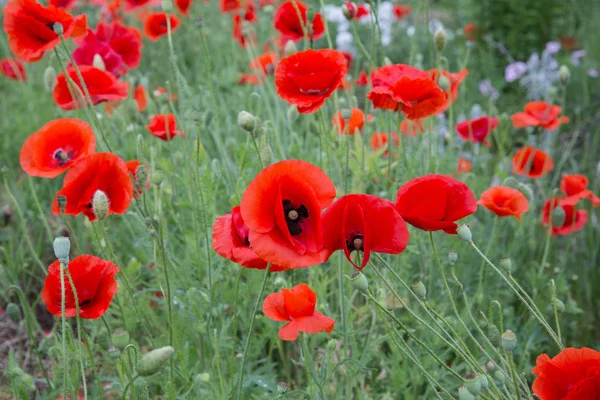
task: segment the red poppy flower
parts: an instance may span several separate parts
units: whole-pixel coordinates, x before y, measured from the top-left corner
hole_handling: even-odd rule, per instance
[[[446,103],[447,95],[426,72],[410,66],[401,64],[380,67],[372,76],[372,83],[373,87],[367,96],[375,108],[382,108],[397,111],[399,106],[408,119],[420,119],[440,112]]]
[[[185,16],[189,16],[189,9],[191,5],[192,1],[193,0],[175,0],[175,5],[180,12]]]
[[[264,83],[265,79],[263,76],[259,76],[252,74],[242,73],[239,78],[237,83],[241,85],[243,84],[247,84],[257,86],[260,84]]]
[[[75,4],[75,0],[50,0],[48,5],[52,5],[58,8],[69,10],[73,8]]]
[[[459,157],[458,160],[456,174],[469,173],[472,169],[472,164],[468,160]]]
[[[512,160],[512,171],[516,174],[536,179],[542,177],[553,169],[553,158],[543,151],[530,146],[524,146],[515,153]]]
[[[249,67],[252,70],[257,71],[261,71],[265,75],[273,73],[277,62],[277,55],[272,52],[267,52],[255,58],[250,62]]]
[[[337,250],[343,250],[348,261],[358,270],[362,270],[368,263],[371,251],[390,254],[399,254],[405,249],[409,238],[409,234],[405,223],[402,218],[394,208],[392,203],[376,196],[364,194],[352,194],[341,197],[328,207],[323,216],[324,234],[324,247],[329,255]],[[363,256],[360,266],[352,260],[351,255],[353,251],[362,252]]]
[[[169,102],[175,101],[178,97],[174,94],[170,94],[165,88],[158,86],[152,93],[155,98],[164,98]]]
[[[305,38],[306,34],[304,28],[307,24],[307,13],[308,7],[299,0],[291,0],[283,2],[276,10],[274,16],[274,26],[276,30],[280,32],[282,43],[285,43],[289,40],[297,42]],[[311,32],[313,40],[317,40],[324,34],[325,28],[322,17],[320,13],[316,13],[311,25],[312,27]]]
[[[354,135],[358,131],[362,130],[365,122],[365,118],[364,114],[360,109],[356,108],[351,108],[351,114],[346,127],[346,121],[342,115],[342,110],[335,113],[331,124],[335,127],[337,133],[341,133],[347,135]]]
[[[319,109],[325,101],[342,83],[347,71],[345,58],[339,51],[325,49],[317,50],[308,49],[294,54],[281,60],[276,69],[275,76],[275,83],[278,95],[289,103],[297,106],[300,113],[312,113]]]
[[[69,262],[68,268],[77,293],[79,310],[79,317],[86,319],[96,319],[101,317],[108,309],[113,298],[117,291],[115,276],[119,269],[116,265],[109,261],[90,255],[80,255]],[[50,313],[57,316],[62,316],[62,304],[60,270],[60,262],[57,260],[49,266],[41,297]],[[75,317],[77,313],[74,294],[68,281],[65,276],[65,317]]]
[[[509,187],[499,186],[495,186],[483,192],[480,199],[477,204],[482,205],[489,210],[498,216],[514,216],[521,222],[521,215],[529,210],[529,203],[526,197],[519,191]]]
[[[586,189],[588,184],[588,179],[583,175],[564,175],[561,181],[560,186],[560,190],[570,198],[575,204],[581,199],[587,198],[591,200],[593,206],[596,207],[600,206],[600,198],[591,191]]]
[[[148,14],[144,21],[144,31],[146,35],[149,39],[153,41],[157,41],[161,36],[167,35],[168,31],[167,19],[165,12],[154,12],[149,14]],[[170,13],[169,17],[171,28],[171,32],[175,31],[180,25],[180,20],[174,15]]]
[[[473,23],[468,23],[463,27],[463,31],[465,36],[466,41],[476,41],[479,34],[479,29],[477,25]]]
[[[369,79],[365,71],[363,70],[361,70],[359,74],[359,77],[355,80],[355,84],[359,86],[367,86],[369,81]]]
[[[244,20],[248,22],[249,23],[256,23],[258,20],[258,16],[256,12],[256,8],[252,2],[248,2],[245,7],[244,14]]]
[[[82,40],[78,41],[79,45],[73,52],[73,58],[78,65],[93,65],[94,56],[98,54],[102,57],[106,70],[112,74],[117,78],[126,73],[128,69],[133,69],[138,67],[141,59],[141,50],[142,46],[141,35],[137,29],[124,26],[116,22],[112,23],[105,23],[99,22],[95,32],[89,29],[87,34]]]
[[[278,335],[281,340],[292,341],[297,339],[299,332],[303,332],[312,334],[324,331],[329,333],[334,329],[335,320],[327,317],[315,310],[316,302],[316,293],[310,289],[308,285],[302,283],[290,289],[283,288],[281,293],[274,293],[267,296],[264,301],[263,306],[263,313],[272,320],[288,322],[279,331]]]
[[[64,10],[58,9],[52,5],[44,7],[34,0],[10,0],[4,8],[4,29],[7,34],[10,48],[17,57],[26,62],[35,62],[41,59],[46,51],[51,50],[60,43],[60,38],[54,31],[52,26],[56,23],[60,23],[63,28],[63,37],[66,39],[83,35],[86,33],[87,20],[85,15],[76,16],[75,18]]]
[[[105,194],[109,201],[109,208],[107,214],[122,214],[127,210],[132,198],[133,185],[124,161],[116,155],[111,153],[95,153],[85,158],[69,169],[65,177],[62,188],[56,195],[52,205],[52,210],[55,215],[59,215],[60,211],[56,197],[63,194],[67,200],[65,214],[76,215],[83,212],[91,222],[96,219],[93,209],[92,200],[95,193],[99,190]]]
[[[376,132],[372,134],[370,141],[371,148],[376,151],[381,148],[385,148],[384,154],[383,152],[384,157],[388,157],[389,153],[388,146],[388,138],[390,135],[386,133],[380,133]],[[390,134],[393,141],[393,145],[397,147],[399,146],[399,138],[398,133],[394,132]]]
[[[565,116],[560,116],[562,110],[560,106],[554,105],[541,101],[535,101],[526,103],[524,111],[513,114],[511,118],[514,128],[537,127],[538,126],[547,130],[553,130],[558,128],[560,124],[569,122],[569,118]]]
[[[212,243],[213,248],[217,254],[238,264],[245,268],[258,269],[265,270],[268,263],[259,257],[252,248],[249,239],[249,229],[245,224],[240,211],[240,206],[232,208],[231,213],[223,216],[218,216],[213,224]],[[279,272],[288,269],[274,264],[270,268],[270,272]]]
[[[466,120],[457,124],[456,129],[460,137],[467,141],[475,143],[482,143],[487,146],[491,146],[487,138],[488,134],[495,129],[499,122],[498,118],[492,118],[485,116],[480,118],[472,120]]]
[[[413,8],[409,5],[405,4],[395,4],[392,11],[397,20],[401,20],[408,16],[411,12]]]
[[[551,236],[562,235],[569,235],[582,229],[586,224],[588,220],[588,212],[585,210],[577,210],[571,198],[566,198],[554,197],[548,200],[547,200],[542,209],[542,223],[545,227],[550,224],[551,228],[550,232]],[[564,214],[564,221],[555,221],[553,218],[554,211],[560,208]],[[558,222],[563,223],[558,227]]]
[[[454,73],[449,72],[445,70],[440,70],[440,79],[443,78],[447,79],[449,83],[448,94],[448,99],[446,104],[441,111],[445,111],[456,99],[458,95],[458,91],[461,84],[465,77],[468,76],[468,70],[462,69],[460,72]],[[427,71],[431,78],[438,82],[437,75],[437,69],[432,69]]]
[[[413,179],[402,186],[398,191],[395,205],[396,209],[406,222],[420,229],[427,231],[443,230],[450,234],[456,234],[457,225],[455,222],[475,212],[477,207],[476,199],[467,185],[460,181],[448,176],[434,174]]]
[[[240,0],[220,0],[219,4],[221,12],[230,12],[235,11],[241,8],[242,8],[242,4]]]
[[[400,126],[401,131],[404,136],[411,137],[417,136],[420,133],[424,133],[424,128],[422,120],[411,120],[405,119]]]
[[[254,32],[250,32],[246,34],[244,32],[242,15],[237,14],[232,17],[232,35],[233,39],[239,43],[242,48],[246,48],[248,45],[253,46],[256,42],[256,38]]]
[[[147,107],[148,101],[146,91],[143,85],[139,84],[136,88],[134,92],[134,98],[137,106],[137,110],[140,112],[144,111]]]
[[[131,160],[126,162],[125,163],[126,167],[129,172],[132,176],[133,188],[133,197],[136,199],[140,198],[146,189],[150,188],[151,185],[149,172],[147,164],[143,164],[143,168],[145,168],[146,172],[146,181],[142,188],[137,183],[137,175],[138,169],[142,164],[137,160]]]
[[[312,164],[299,160],[287,160],[272,165],[262,170],[250,184],[243,195],[241,203],[241,214],[250,231],[249,240],[258,256],[266,261],[287,268],[302,268],[321,263],[323,259],[321,252],[323,245],[322,221],[321,210],[329,205],[335,197],[335,186],[322,170]]]
[[[53,178],[61,174],[73,165],[90,154],[95,153],[96,140],[91,127],[86,122],[71,118],[61,118],[49,122],[36,132],[29,136],[21,148],[20,157],[20,164],[22,168],[28,175],[47,178]]]
[[[122,100],[128,97],[128,86],[127,82],[119,82],[113,75],[106,71],[90,66],[79,67],[84,82],[87,87],[93,105],[105,102],[114,102]],[[71,80],[78,86],[81,99],[73,99],[70,88],[64,73],[60,73],[57,77],[53,92],[53,98],[57,105],[64,110],[70,110],[82,107],[80,102],[86,102],[82,86],[74,69],[71,67],[66,70]]]
[[[6,59],[0,60],[0,72],[8,78],[14,80],[27,81],[27,75],[23,63],[19,60],[15,58]]]
[[[564,348],[557,356],[550,358],[546,353],[537,357],[536,364],[532,371],[537,376],[532,387],[533,393],[541,400],[588,400],[597,399],[600,395],[600,352],[589,348]]]
[[[172,114],[163,114],[159,115],[156,115],[151,118],[150,124],[145,127],[152,135],[157,137],[164,141],[169,141],[179,135],[185,136],[185,133],[177,130],[175,116]]]

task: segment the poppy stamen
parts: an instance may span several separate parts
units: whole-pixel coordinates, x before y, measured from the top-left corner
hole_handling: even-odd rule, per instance
[[[68,162],[71,158],[73,155],[73,153],[69,153],[62,149],[57,149],[54,154],[53,158],[58,161],[58,166],[62,166]]]
[[[364,251],[363,247],[364,243],[364,238],[362,234],[354,234],[349,237],[351,238],[346,240],[346,245],[349,251],[349,252],[356,251]]]
[[[283,205],[286,222],[289,232],[292,236],[296,236],[302,233],[302,229],[301,224],[303,220],[309,217],[308,209],[303,204],[298,207],[294,206],[290,200],[283,200],[282,205]]]

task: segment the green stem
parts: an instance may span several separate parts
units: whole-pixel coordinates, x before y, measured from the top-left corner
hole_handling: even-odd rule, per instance
[[[517,381],[515,368],[513,356],[513,352],[511,351],[507,351],[507,353],[509,361],[511,374],[515,392],[515,398],[519,400],[521,399],[520,392],[518,386],[518,381]]]
[[[558,315],[557,301],[556,292],[556,288],[555,283],[553,279],[551,279],[550,282],[551,291],[551,295],[553,306],[554,317],[555,317],[556,330],[559,341],[562,343],[560,325]]]
[[[479,269],[479,279],[477,293],[477,298],[481,297],[482,300],[483,296],[483,282],[485,261],[483,259]],[[493,220],[491,231],[485,253],[483,254],[489,254],[491,247],[495,237],[497,222],[499,218],[496,215]]]
[[[313,398],[312,371],[312,364],[310,360],[309,359],[308,352],[306,344],[305,335],[303,332],[301,335],[302,354],[304,359],[309,389],[309,394],[311,399]]]
[[[49,239],[52,239],[54,235],[53,235],[48,223],[47,219],[44,213],[38,198],[37,193],[33,185],[32,177],[28,177],[27,181],[34,200],[34,202],[39,213],[40,213],[40,217],[45,228]]]
[[[232,390],[232,394],[234,393],[235,383],[235,364],[236,344],[237,328],[238,316],[237,316],[239,285],[244,268],[240,268],[236,281],[235,286],[233,310],[233,319],[232,351],[230,361],[231,386]]]
[[[65,281],[65,269],[68,268],[68,261],[64,261],[60,260],[60,272],[61,294],[61,322],[62,344],[63,372],[63,400],[67,400],[67,387],[68,365],[68,360],[66,348],[66,319],[65,310],[66,304]]]
[[[83,332],[81,326],[79,311],[79,302],[76,288],[71,276],[70,272],[67,268],[66,275],[69,281],[71,289],[73,293],[76,310],[76,320],[78,335],[77,341],[78,353],[82,378],[84,395],[84,399],[88,400],[87,399],[87,386],[86,382],[84,360],[81,348],[81,342],[83,339]]]

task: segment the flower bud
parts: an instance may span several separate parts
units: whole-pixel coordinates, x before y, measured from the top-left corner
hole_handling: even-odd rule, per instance
[[[352,275],[350,279],[355,289],[364,294],[368,294],[368,281],[366,277],[359,270]]]
[[[97,343],[103,350],[107,350],[111,347],[113,346],[112,343],[110,336],[106,330],[103,330],[98,334],[97,339]]]
[[[53,247],[54,253],[57,259],[62,262],[68,262],[69,258],[70,246],[70,242],[69,238],[65,237],[56,237],[53,243]]]
[[[473,241],[472,240],[472,234],[470,230],[468,225],[464,224],[462,224],[462,225],[458,227],[457,232],[458,236],[463,240],[469,242]]]
[[[159,186],[163,183],[164,179],[164,175],[159,171],[154,171],[151,178],[151,183],[155,185],[155,186]]]
[[[454,250],[450,250],[448,253],[448,260],[450,265],[455,265],[458,259],[458,253]]]
[[[161,2],[161,6],[162,10],[166,13],[169,13],[173,11],[173,1],[171,0],[162,0]]]
[[[56,197],[58,206],[61,213],[64,213],[66,207],[67,201],[67,200],[66,196],[62,195],[59,195]]]
[[[93,66],[94,67],[105,71],[106,69],[105,63],[100,54],[95,54],[93,58],[92,64]]]
[[[253,133],[256,126],[256,119],[253,115],[246,111],[242,111],[238,114],[237,123],[238,121],[238,126],[243,130],[249,133]]]
[[[478,378],[482,389],[487,389],[489,386],[489,381],[486,375],[482,374],[478,374],[477,376]]]
[[[504,383],[506,379],[506,377],[504,373],[499,369],[496,369],[493,373],[493,375],[494,379],[501,383]]]
[[[464,386],[459,387],[458,392],[458,399],[461,400],[475,400],[475,396],[463,385]]]
[[[296,106],[294,105],[293,105],[288,108],[287,115],[289,122],[293,123],[294,122],[298,119],[299,115],[299,113]]]
[[[562,83],[566,85],[569,81],[570,77],[570,72],[569,68],[565,65],[562,65],[559,70],[559,75],[561,82]]]
[[[119,350],[124,350],[126,346],[130,343],[130,336],[128,332],[126,330],[122,329],[116,329],[112,334],[112,342],[116,348],[121,349]]]
[[[445,92],[446,92],[450,89],[451,85],[450,81],[447,77],[442,75],[438,79],[438,86]]]
[[[393,62],[388,57],[384,57],[384,65],[388,66],[393,65]]]
[[[512,261],[510,257],[504,257],[500,259],[500,266],[509,274],[511,273],[512,269]]]
[[[115,360],[119,358],[121,353],[120,350],[113,346],[107,350],[107,352],[110,358]]]
[[[327,344],[327,350],[331,352],[334,351],[337,347],[337,340],[333,339],[330,339]]]
[[[44,85],[45,89],[49,92],[52,92],[56,82],[56,77],[57,75],[55,69],[50,66],[45,69],[43,77]]]
[[[517,338],[515,334],[510,330],[506,330],[502,335],[502,342],[503,348],[507,351],[512,351],[516,348],[517,342]]]
[[[561,207],[557,207],[553,210],[552,215],[552,225],[556,227],[562,227],[564,224],[566,219],[566,215],[564,209]]]
[[[499,346],[500,342],[500,332],[497,326],[493,325],[489,325],[488,328],[488,333],[487,335],[489,340],[493,346],[497,348]]]
[[[109,209],[109,201],[106,193],[100,190],[96,190],[92,198],[92,208],[95,215],[99,220],[103,220],[107,216]]]
[[[277,385],[277,390],[278,394],[282,395],[287,393],[289,390],[289,386],[284,382],[278,382]]]
[[[286,56],[289,56],[296,53],[297,51],[297,47],[293,40],[288,40],[285,45],[284,51]]]
[[[340,111],[341,113],[342,118],[346,121],[348,121],[352,116],[352,108],[350,107],[342,107]]]
[[[55,22],[52,26],[53,31],[58,35],[60,36],[61,35],[64,33],[64,28],[61,22]]]
[[[260,156],[263,166],[266,167],[270,165],[272,161],[273,156],[271,147],[267,144],[268,145],[263,146],[260,152]]]
[[[412,289],[415,294],[422,300],[425,300],[427,297],[427,291],[425,286],[421,280],[412,283]]]
[[[164,364],[171,358],[175,351],[173,347],[169,346],[165,346],[151,351],[143,356],[139,362],[137,367],[137,371],[138,375],[144,377],[152,375],[159,371]]]
[[[356,13],[356,6],[354,3],[350,2],[346,2],[345,4],[342,4],[341,8],[343,13],[345,17],[348,21],[352,20],[355,17]]]
[[[17,324],[21,321],[22,317],[21,311],[17,305],[17,304],[13,303],[9,303],[6,307],[6,312],[9,317],[13,322]]]
[[[465,378],[465,383],[464,385],[470,393],[474,395],[478,395],[481,391],[481,383],[478,376],[477,376],[470,375]]]
[[[440,27],[441,28],[438,28],[434,35],[434,43],[436,48],[438,52],[442,52],[446,45],[447,41],[447,34],[444,29]]]
[[[562,313],[565,311],[565,306],[564,302],[557,298],[554,299],[557,312]]]
[[[136,169],[135,175],[135,179],[136,189],[141,192],[145,189],[147,181],[148,181],[148,171],[146,166],[142,164],[140,164]]]
[[[274,281],[274,286],[278,288],[285,287],[286,285],[286,281],[283,277],[279,276],[277,276]]]
[[[489,373],[493,372],[496,366],[496,364],[494,362],[490,360],[486,365],[486,369],[488,372]]]
[[[195,383],[199,385],[201,384],[208,383],[210,382],[211,378],[209,373],[199,373],[195,378]]]

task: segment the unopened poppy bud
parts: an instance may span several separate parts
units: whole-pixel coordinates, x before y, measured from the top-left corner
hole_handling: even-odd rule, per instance
[[[557,227],[561,227],[563,226],[565,222],[566,216],[564,209],[561,207],[557,207],[553,210],[552,215],[552,225]]]
[[[569,68],[565,65],[562,65],[559,70],[559,75],[561,82],[562,83],[566,85],[569,81],[570,77],[570,72]]]
[[[109,201],[106,193],[100,190],[96,190],[92,198],[92,208],[95,215],[99,220],[103,219],[107,216],[109,208]]]
[[[277,385],[277,390],[278,394],[282,395],[287,393],[289,390],[289,386],[284,382],[278,382]]]
[[[189,111],[188,116],[191,120],[196,121],[201,121],[202,117],[202,115],[201,111],[195,109],[191,109],[193,110]]]
[[[209,373],[199,373],[195,378],[195,383],[199,385],[201,384],[208,383],[210,382],[211,378]]]
[[[458,259],[458,253],[454,250],[450,250],[448,254],[448,260],[450,265],[455,265]]]
[[[98,335],[96,341],[97,339],[97,344],[104,350],[108,350],[112,345],[112,340],[111,342],[110,336],[106,330],[102,330]]]
[[[262,161],[263,166],[266,167],[270,165],[272,161],[272,156],[273,156],[271,147],[268,144],[264,146],[263,147],[260,152],[260,157]]]
[[[163,183],[164,179],[164,175],[159,171],[155,171],[157,172],[153,172],[151,179],[151,183],[155,185],[155,186],[159,186]]]
[[[481,384],[478,376],[468,375],[469,376],[465,377],[465,381],[464,385],[470,393],[474,395],[478,395],[481,391]]]
[[[427,296],[427,291],[425,286],[421,280],[412,283],[412,289],[415,294],[422,300],[425,300]]]
[[[504,257],[500,259],[500,265],[509,275],[512,271],[512,259],[509,257]]]
[[[488,339],[494,347],[498,347],[500,343],[500,332],[497,326],[493,325],[489,325],[488,328]]]
[[[457,228],[457,233],[460,238],[465,241],[470,242],[472,241],[472,234],[468,225],[464,224],[463,224]]]
[[[494,371],[496,366],[496,364],[492,361],[490,359],[486,365],[486,370],[490,373]]]
[[[43,77],[45,90],[46,89],[48,92],[52,92],[56,82],[56,77],[57,75],[55,69],[50,66],[45,69]]]
[[[53,31],[58,35],[60,36],[61,35],[64,33],[64,28],[61,22],[55,22],[52,26]]]
[[[341,6],[342,11],[345,17],[349,21],[353,19],[356,14],[356,5],[351,2],[347,2]]]
[[[350,279],[355,289],[364,294],[368,294],[368,281],[366,277],[359,270],[352,275]]]
[[[9,303],[6,307],[6,312],[9,317],[14,323],[18,323],[20,322],[22,317],[21,312],[18,306],[14,303]]]
[[[93,67],[103,70],[107,70],[106,69],[105,63],[100,54],[95,54],[92,62]]]
[[[137,371],[138,375],[143,377],[152,375],[160,370],[163,365],[171,358],[175,351],[173,347],[169,346],[165,346],[151,351],[143,356],[139,362],[137,367]]]
[[[136,169],[135,175],[136,179],[136,188],[141,191],[146,187],[147,177],[148,179],[148,173],[147,168],[146,166],[141,164]]]
[[[274,285],[279,288],[287,286],[286,285],[286,280],[283,278],[279,276],[277,276],[274,281]]]
[[[326,347],[328,351],[332,352],[333,351],[337,348],[337,340],[334,339],[330,339],[328,342]]]
[[[342,107],[341,110],[341,115],[343,119],[347,121],[351,118],[352,114],[352,108],[348,107]]]
[[[61,213],[64,213],[66,207],[67,201],[67,200],[66,196],[62,195],[59,195],[56,197],[58,206]]]
[[[295,43],[291,40],[288,40],[285,45],[284,49],[286,57],[294,54],[297,52],[297,47]]]
[[[289,107],[287,113],[288,120],[293,123],[294,122],[298,119],[299,115],[299,113],[296,106],[294,105],[293,105]]]
[[[444,91],[447,92],[450,88],[450,84],[451,86],[450,80],[446,77],[442,75],[442,76],[439,77],[438,82],[437,81],[439,87]]]
[[[515,334],[510,330],[506,330],[502,335],[502,342],[503,348],[507,351],[512,351],[516,348],[517,342],[517,338]]]
[[[554,301],[554,305],[556,308],[557,312],[562,313],[565,311],[565,306],[564,302],[557,298],[555,298]]]
[[[168,13],[173,11],[173,1],[171,0],[162,0],[161,3],[161,7],[164,12]]]
[[[388,57],[384,57],[384,65],[388,66],[393,65],[393,62]]]
[[[493,374],[494,379],[503,384],[505,382],[506,378],[505,374],[499,369],[496,369]]]
[[[114,346],[121,350],[124,350],[126,346],[130,343],[130,335],[126,330],[122,329],[117,329],[113,331],[112,336],[112,341]]]
[[[253,115],[246,111],[241,111],[238,115],[238,120],[237,118],[238,125],[241,129],[249,133],[253,132],[256,126],[256,119]]]
[[[482,389],[487,389],[489,386],[489,381],[486,375],[482,374],[478,374],[477,376],[478,378]]]
[[[133,388],[132,388],[134,396],[133,398],[136,400],[147,400],[150,398],[146,381],[142,378],[139,378],[134,381]]]
[[[53,247],[54,253],[57,259],[62,262],[68,262],[69,258],[70,248],[70,242],[69,238],[65,237],[56,237],[53,243]]]
[[[107,351],[108,354],[111,359],[117,359],[119,358],[121,353],[120,350],[113,346],[111,346]]]
[[[435,33],[433,38],[435,46],[438,52],[442,52],[446,45],[448,36],[444,29],[440,27]]]
[[[475,400],[475,396],[463,385],[464,386],[459,387],[458,392],[458,399],[461,400]]]

